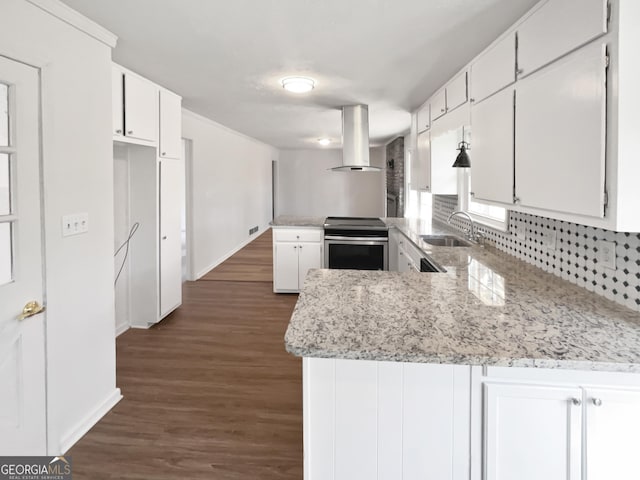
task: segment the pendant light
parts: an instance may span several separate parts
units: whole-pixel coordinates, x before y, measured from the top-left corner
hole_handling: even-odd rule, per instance
[[[463,141],[459,143],[458,149],[459,153],[456,158],[454,164],[451,166],[454,168],[470,168],[470,159],[466,149],[470,149],[470,143]]]

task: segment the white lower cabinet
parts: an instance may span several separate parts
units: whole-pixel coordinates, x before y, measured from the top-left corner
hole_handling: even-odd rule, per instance
[[[472,458],[483,458],[481,469],[477,463],[472,464],[471,480],[610,480],[635,480],[640,478],[640,457],[638,453],[637,440],[640,429],[640,376],[632,374],[531,369],[515,369],[498,368],[500,375],[489,374],[482,381],[482,404],[472,401]],[[480,437],[482,431],[482,447],[473,440]],[[474,378],[472,373],[472,384],[478,385]]]
[[[640,431],[640,391],[586,388],[585,393],[585,400],[586,428],[585,437],[586,479],[591,480],[637,480],[640,476],[640,456],[638,452],[638,435]]]
[[[485,384],[485,480],[581,480],[581,443],[582,397],[582,389],[544,386],[512,384]]]
[[[297,292],[302,288],[307,272],[311,269],[322,268],[323,262],[323,229],[293,229],[287,228],[281,229],[273,228],[273,277],[274,293],[292,293]]]
[[[406,480],[421,479],[460,480],[469,479],[469,367],[462,366],[333,359],[305,358],[303,362],[304,374],[304,432],[305,480],[351,480],[355,479]]]

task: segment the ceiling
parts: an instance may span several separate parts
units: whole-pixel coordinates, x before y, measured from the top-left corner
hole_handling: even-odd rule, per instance
[[[183,96],[183,107],[277,148],[317,148],[317,138],[330,137],[338,147],[341,140],[340,105],[369,104],[371,145],[382,144],[409,130],[410,113],[455,73],[531,7],[537,0],[125,0],[62,0],[67,4],[120,37],[113,53],[114,61]],[[284,91],[279,82],[282,77],[297,74],[310,76],[317,80],[316,88],[308,94],[294,94]]]

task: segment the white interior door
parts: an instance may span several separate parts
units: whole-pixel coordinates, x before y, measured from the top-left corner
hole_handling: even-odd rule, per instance
[[[44,314],[35,314],[39,307],[31,308],[32,316],[19,320],[24,305],[32,301],[43,302],[40,199],[39,134],[38,128],[39,106],[39,75],[36,69],[0,56],[0,386],[0,455],[46,455],[46,423]]]

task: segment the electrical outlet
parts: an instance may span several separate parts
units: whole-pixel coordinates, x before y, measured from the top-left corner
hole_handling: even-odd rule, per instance
[[[527,229],[525,224],[523,223],[519,223],[513,228],[512,233],[512,235],[516,238],[517,238],[523,241],[526,240],[526,235]]]
[[[557,234],[556,230],[550,230],[546,229],[542,232],[541,241],[542,245],[545,249],[550,250],[556,250]]]
[[[616,269],[616,242],[601,240],[596,242],[597,252],[596,257],[601,265],[607,268],[614,270]]]
[[[251,235],[255,233],[260,229],[258,228],[260,227],[256,226],[254,227],[249,230],[249,234]]]
[[[62,237],[76,235],[88,232],[89,228],[89,224],[88,213],[81,213],[77,214],[64,215],[62,218]]]

